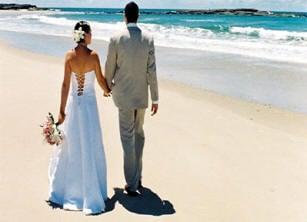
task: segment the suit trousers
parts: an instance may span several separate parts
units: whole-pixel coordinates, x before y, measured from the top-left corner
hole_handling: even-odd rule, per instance
[[[121,142],[122,144],[124,156],[124,173],[126,182],[130,190],[134,191],[137,190],[138,184],[141,178],[142,174],[142,161],[143,151],[145,140],[144,132],[143,128],[145,113],[145,109],[123,109],[119,108],[119,122]]]

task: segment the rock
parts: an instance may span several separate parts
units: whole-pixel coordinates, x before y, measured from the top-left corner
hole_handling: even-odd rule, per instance
[[[31,10],[38,10],[38,7],[36,5],[26,4],[0,4],[0,10],[18,10],[22,9]]]
[[[175,11],[169,12],[166,14],[189,14],[194,15],[192,14],[198,15],[215,14],[234,15],[243,15],[254,16],[252,15],[261,16],[270,15],[271,13],[267,11],[262,11],[255,9],[249,9],[242,8],[240,9],[216,9],[210,10],[212,9],[206,10],[176,10],[175,13],[173,12]]]

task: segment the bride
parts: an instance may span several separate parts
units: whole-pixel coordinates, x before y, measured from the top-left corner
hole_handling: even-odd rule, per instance
[[[57,204],[68,210],[80,210],[87,214],[96,214],[105,210],[105,201],[107,197],[106,164],[100,124],[94,86],[95,78],[104,92],[104,96],[110,96],[110,90],[107,85],[101,70],[100,62],[97,53],[87,47],[91,42],[91,30],[90,26],[87,22],[81,21],[75,25],[74,32],[74,36],[77,46],[66,54],[64,79],[62,85],[60,111],[57,124],[63,124],[59,127],[64,131],[65,138],[62,144],[56,147],[52,155],[49,166],[49,180],[50,184],[48,201]]]

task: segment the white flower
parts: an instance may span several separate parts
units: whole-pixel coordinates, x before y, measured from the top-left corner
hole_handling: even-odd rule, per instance
[[[74,40],[77,44],[82,38],[83,40],[85,36],[85,32],[83,30],[82,32],[82,27],[78,27],[80,28],[78,30],[74,30],[74,34],[73,32],[74,36]]]

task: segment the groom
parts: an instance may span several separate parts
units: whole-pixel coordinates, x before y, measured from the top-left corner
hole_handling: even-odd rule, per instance
[[[105,75],[108,85],[112,90],[114,103],[118,107],[119,115],[120,134],[124,155],[124,171],[126,183],[125,189],[128,195],[135,196],[139,194],[137,191],[142,187],[141,179],[142,177],[142,156],[145,139],[143,129],[145,110],[148,106],[148,88],[150,88],[150,93],[152,102],[151,111],[154,116],[158,110],[158,88],[156,72],[155,53],[153,37],[146,36],[138,26],[137,22],[139,15],[139,9],[136,3],[131,2],[126,5],[124,12],[126,27],[121,34],[111,38],[109,45],[108,53],[105,68]]]

